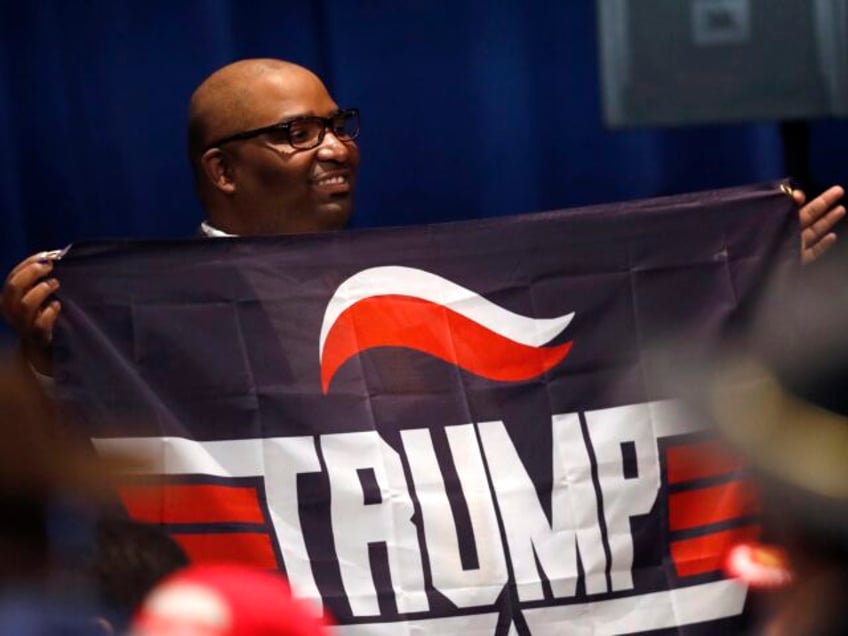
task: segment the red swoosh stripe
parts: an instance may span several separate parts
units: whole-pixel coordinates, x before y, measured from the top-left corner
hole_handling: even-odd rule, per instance
[[[747,515],[755,515],[760,513],[759,499],[753,483],[747,480],[740,480],[694,490],[669,494],[669,528],[673,531],[686,529],[718,523]]]
[[[242,532],[230,532],[221,534],[207,533],[174,533],[173,538],[182,546],[192,563],[232,561],[252,565],[266,569],[273,570],[278,568],[277,560],[273,548],[270,536],[264,533]]]
[[[743,463],[739,456],[717,440],[704,440],[695,442],[676,444],[666,448],[666,483],[683,489],[668,495],[668,529],[673,532],[696,530],[704,533],[700,536],[670,540],[671,559],[679,576],[685,577],[721,571],[729,550],[739,543],[756,539],[760,531],[759,523],[745,523],[761,512],[756,490],[750,480],[738,476]],[[729,529],[714,529],[718,524],[736,521],[745,525]],[[711,478],[723,478],[728,480],[718,484],[704,483]]]
[[[563,360],[572,346],[572,342],[550,347],[534,347],[518,343],[492,331],[442,305],[407,296],[387,295],[367,298],[354,304],[341,314],[328,334],[321,363],[322,388],[326,394],[334,374],[348,359],[365,350],[377,347],[406,347],[424,352],[485,378],[498,381],[520,381],[539,376]]]
[[[705,441],[700,443],[675,446],[669,447],[667,451],[667,467],[668,483],[675,484],[737,472],[743,468],[742,459],[728,448],[726,444],[719,441]]]
[[[169,485],[124,485],[119,487],[120,496],[131,517],[139,521],[155,523],[226,523],[230,522],[259,524],[265,522],[263,517],[255,487],[208,485],[167,484]]]
[[[232,561],[251,564],[263,568],[276,569],[278,565],[270,534],[267,530],[251,531],[234,531],[227,524],[243,524],[264,525],[265,521],[256,487],[209,484],[171,484],[137,485],[125,484],[118,487],[118,492],[131,518],[137,521],[162,525],[183,548],[193,563],[201,562]],[[174,524],[187,524],[204,526],[208,532],[188,532],[175,529]]]
[[[672,558],[679,576],[686,577],[715,572],[721,570],[729,550],[740,543],[757,540],[760,534],[760,525],[749,525],[741,527],[697,537],[672,542],[670,547]]]

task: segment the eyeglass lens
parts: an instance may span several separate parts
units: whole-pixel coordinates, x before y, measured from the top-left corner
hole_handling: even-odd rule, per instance
[[[320,118],[304,118],[291,122],[289,129],[289,141],[292,146],[299,148],[310,148],[319,144],[323,136],[325,124],[324,120]],[[359,126],[358,115],[354,112],[347,111],[338,114],[332,119],[328,126],[334,135],[343,140],[349,140],[355,138],[358,133]]]

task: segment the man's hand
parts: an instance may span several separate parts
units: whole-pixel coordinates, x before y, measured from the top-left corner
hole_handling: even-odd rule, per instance
[[[2,295],[2,312],[5,318],[21,337],[24,352],[31,363],[38,371],[49,375],[51,370],[50,347],[53,335],[53,329],[61,308],[58,300],[50,300],[50,296],[59,288],[59,282],[54,278],[50,277],[58,252],[42,252],[31,256],[19,263],[9,274],[4,285]]]
[[[846,213],[845,206],[835,204],[842,198],[844,191],[841,186],[833,186],[805,205],[805,194],[799,190],[794,190],[792,195],[797,204],[801,206],[799,211],[802,245],[802,263],[807,264],[817,259],[836,243],[836,234],[831,231],[834,226]]]

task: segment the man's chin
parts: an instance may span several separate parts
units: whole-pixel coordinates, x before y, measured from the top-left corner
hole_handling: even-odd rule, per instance
[[[321,204],[316,211],[315,219],[316,221],[316,231],[331,231],[344,229],[347,225],[351,216],[351,207],[349,199],[344,201],[333,201]]]

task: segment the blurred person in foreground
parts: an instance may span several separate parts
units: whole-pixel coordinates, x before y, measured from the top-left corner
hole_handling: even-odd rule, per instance
[[[83,450],[58,432],[55,408],[44,396],[28,373],[23,372],[6,357],[0,357],[0,417],[4,438],[0,448],[0,508],[4,509],[0,528],[0,634],[23,636],[30,634],[102,634],[93,619],[97,612],[94,598],[85,582],[75,575],[78,552],[85,544],[94,511],[107,500],[106,471]]]
[[[195,187],[206,214],[199,233],[205,237],[270,235],[329,231],[343,229],[351,216],[360,154],[355,141],[359,133],[359,112],[353,108],[340,108],[317,76],[301,66],[276,59],[247,59],[225,66],[205,79],[191,97],[188,122],[188,146]],[[32,367],[44,375],[52,374],[51,340],[61,305],[53,296],[61,284],[52,274],[54,262],[60,252],[41,252],[22,261],[7,275],[2,295],[2,313],[19,335],[23,352]],[[837,241],[832,227],[845,215],[845,208],[837,204],[845,192],[835,185],[805,205],[805,195],[797,190],[792,194],[799,207],[803,263],[815,260]]]
[[[145,597],[164,578],[189,564],[189,559],[181,547],[160,526],[133,521],[116,515],[104,515],[98,520],[94,530],[94,540],[90,557],[83,562],[82,573],[91,586],[99,612],[95,621],[102,629],[104,634],[123,634],[128,627],[130,619],[140,608]]]
[[[707,409],[725,437],[747,460],[762,497],[764,538],[770,543],[753,547],[752,558],[737,558],[741,551],[734,549],[728,562],[732,573],[749,582],[772,590],[757,593],[757,606],[761,613],[757,634],[776,636],[811,634],[823,636],[848,635],[848,284],[848,251],[842,250],[834,258],[800,272],[798,278],[781,283],[768,294],[742,353],[739,346],[721,356],[711,373],[714,380],[707,396],[701,396],[700,406]]]
[[[12,363],[7,354],[0,356],[0,419],[5,440],[0,446],[0,507],[5,511],[0,522],[0,634],[93,634],[98,635],[123,633],[144,597],[166,576],[189,564],[183,549],[157,526],[130,521],[114,510],[114,497],[108,477],[115,465],[104,465],[87,447],[60,427],[56,405],[44,395],[31,375]]]
[[[286,581],[281,575],[243,564],[222,564],[193,565],[173,575],[158,585],[145,601],[133,621],[130,636],[321,636],[329,634],[328,623],[320,617],[308,602],[294,598]]]

